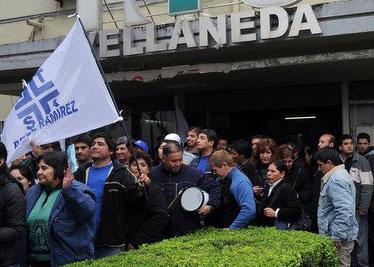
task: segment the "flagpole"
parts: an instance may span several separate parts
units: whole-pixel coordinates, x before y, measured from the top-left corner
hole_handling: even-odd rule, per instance
[[[128,138],[129,144],[131,148],[131,153],[135,160],[139,174],[140,175],[141,174],[141,170],[135,154],[133,146],[131,141],[130,140],[130,136],[127,129],[122,116],[121,116],[120,111],[116,102],[111,88],[108,82],[105,77],[104,72],[98,57],[97,56],[93,46],[88,38],[83,24],[80,18],[79,14],[77,14],[77,18],[83,30],[86,39],[90,47],[91,51],[92,54],[98,67],[102,77],[104,81],[108,91],[111,97],[118,114],[119,114],[122,118],[121,122],[124,129],[125,134]],[[146,190],[144,190],[146,195],[147,196]]]

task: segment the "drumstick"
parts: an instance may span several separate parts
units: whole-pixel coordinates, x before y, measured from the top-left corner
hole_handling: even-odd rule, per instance
[[[172,201],[168,207],[168,209],[172,206],[179,196],[182,194],[183,190],[184,189],[181,189]]]

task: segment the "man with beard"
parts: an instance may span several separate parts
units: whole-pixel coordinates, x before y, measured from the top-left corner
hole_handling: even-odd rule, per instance
[[[152,181],[158,184],[164,192],[169,206],[168,209],[170,220],[167,230],[166,237],[178,236],[186,234],[197,230],[200,226],[201,219],[200,216],[208,216],[215,209],[219,206],[220,190],[218,182],[206,176],[194,168],[193,168],[188,165],[183,164],[183,150],[179,143],[174,141],[170,141],[164,145],[162,153],[162,163],[153,169],[150,174]],[[181,194],[186,189],[192,187],[197,187],[205,191],[209,194],[209,201],[197,211],[193,212],[183,210],[180,203]]]
[[[97,133],[94,138],[90,148],[91,152],[92,163],[81,167],[74,175],[76,179],[89,186],[95,195],[96,201],[96,208],[94,218],[96,232],[95,247],[95,258],[99,258],[118,254],[124,249],[126,242],[126,233],[129,217],[134,216],[132,213],[136,211],[137,204],[142,203],[144,199],[136,183],[135,178],[127,169],[117,162],[112,160],[115,149],[115,143],[112,137],[105,133]]]
[[[367,216],[371,200],[373,188],[373,178],[370,165],[367,159],[355,151],[354,140],[351,135],[345,134],[340,137],[339,144],[340,155],[344,163],[346,169],[349,173],[354,183],[356,190],[356,219],[358,223],[359,230],[356,242],[352,256],[353,263],[358,266],[369,266],[368,257],[368,221]]]
[[[199,151],[197,147],[197,142],[199,134],[201,131],[201,129],[197,127],[190,127],[188,130],[186,139],[187,141],[187,146],[185,150],[197,156],[199,155]]]

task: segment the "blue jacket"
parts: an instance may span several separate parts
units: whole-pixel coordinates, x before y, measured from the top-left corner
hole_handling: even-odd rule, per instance
[[[249,179],[235,166],[228,175],[231,180],[230,192],[234,197],[240,209],[239,213],[236,218],[229,227],[229,229],[235,229],[242,228],[248,225],[251,220],[255,217],[256,213],[256,209],[252,185]]]
[[[188,164],[192,167],[196,169],[197,169],[198,166],[201,158],[202,157],[200,154],[200,156],[193,159],[193,160]],[[205,172],[203,172],[204,174],[211,175],[212,173],[211,168],[209,163],[208,161],[206,167]]]
[[[94,195],[87,186],[73,179],[72,185],[67,188],[61,190],[53,206],[49,219],[49,244],[51,256],[51,266],[59,266],[74,262],[94,258],[94,248],[93,244],[95,231],[94,226],[95,199]],[[28,190],[26,197],[27,205],[27,218],[43,191],[43,188],[39,183]],[[26,260],[27,255],[24,255]]]
[[[323,177],[322,180],[318,211],[318,223],[319,233],[330,237],[334,240],[341,241],[352,241],[356,239],[358,232],[358,225],[355,216],[355,192],[356,194],[355,186],[350,176],[343,166],[345,165],[339,165],[334,168]]]

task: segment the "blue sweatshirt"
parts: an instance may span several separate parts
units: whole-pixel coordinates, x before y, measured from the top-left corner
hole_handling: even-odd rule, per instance
[[[101,211],[101,210],[103,198],[104,186],[106,180],[113,166],[113,164],[111,161],[108,165],[100,168],[90,167],[90,168],[87,180],[87,184],[94,194],[96,199],[96,206],[94,218],[95,228],[97,232],[100,223]]]
[[[233,195],[237,203],[240,208],[240,211],[236,218],[229,227],[229,229],[237,229],[242,228],[248,225],[251,220],[255,217],[256,213],[255,202],[252,185],[249,179],[235,166],[228,175],[232,181],[230,189],[231,194]]]

